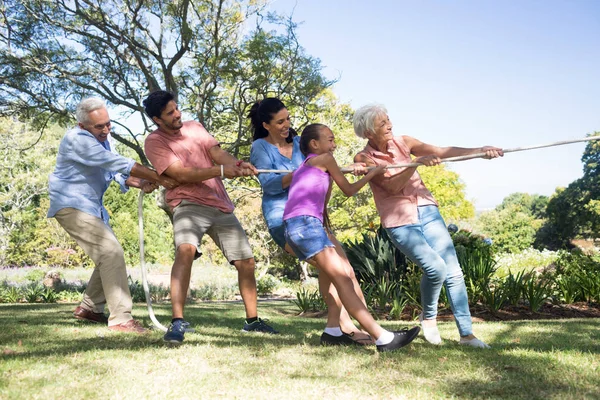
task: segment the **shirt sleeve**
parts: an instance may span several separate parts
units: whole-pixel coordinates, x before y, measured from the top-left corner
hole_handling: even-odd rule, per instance
[[[145,139],[144,147],[146,155],[148,159],[154,167],[159,175],[163,174],[166,169],[174,163],[180,160],[167,144],[166,144],[158,137],[153,137],[152,135]]]
[[[121,193],[125,193],[129,190],[129,186],[126,183],[126,181],[129,177],[129,175],[125,175],[120,173],[117,173],[113,178],[114,181],[119,184],[121,192]]]
[[[91,134],[84,131],[75,134],[68,157],[77,162],[87,166],[103,168],[108,171],[128,175],[133,167],[135,161],[112,152],[103,147]]]
[[[273,163],[268,150],[261,141],[257,141],[252,144],[250,158],[250,162],[258,169],[278,169],[277,165]],[[257,175],[264,193],[270,195],[276,195],[284,192],[288,189],[283,189],[282,184],[282,180],[285,174],[281,173],[261,173]]]

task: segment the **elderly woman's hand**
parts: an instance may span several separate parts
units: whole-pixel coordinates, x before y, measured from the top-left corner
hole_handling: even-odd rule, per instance
[[[481,148],[481,152],[485,152],[486,154],[485,159],[490,159],[494,158],[501,157],[504,155],[502,149],[497,147],[491,146],[485,146]]]
[[[413,160],[413,162],[421,164],[427,166],[435,166],[440,164],[442,160],[438,157],[434,155],[428,155],[426,156],[418,157]]]

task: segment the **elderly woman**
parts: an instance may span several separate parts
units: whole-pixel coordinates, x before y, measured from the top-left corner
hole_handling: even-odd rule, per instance
[[[300,166],[305,158],[300,149],[300,138],[290,126],[290,115],[283,102],[276,98],[267,98],[254,104],[249,113],[253,135],[253,141],[250,157],[251,163],[259,169],[267,169],[294,170]],[[341,302],[334,286],[325,274],[319,274],[319,281],[320,290],[327,305],[328,310],[326,327],[321,337],[321,345],[365,345],[373,342],[370,336],[356,327]],[[276,244],[290,254],[294,254],[285,240],[283,218],[284,208],[288,198],[288,190],[291,182],[292,174],[263,173],[257,176],[263,190],[262,209],[270,234]],[[341,256],[345,257],[341,244],[332,236],[330,238]],[[351,267],[348,272],[356,283],[357,294],[365,301]],[[315,262],[308,261],[312,266]]]
[[[446,292],[460,335],[460,344],[489,349],[489,346],[474,336],[466,289],[462,272],[451,237],[439,212],[437,202],[422,181],[415,167],[390,169],[369,182],[382,224],[395,246],[423,270],[421,285],[421,301],[423,310],[420,319],[425,338],[429,342],[437,345],[442,343],[436,323],[438,301],[442,285],[446,286]],[[503,156],[502,149],[488,146],[479,148],[440,147],[424,143],[410,136],[394,136],[386,108],[381,105],[366,105],[356,111],[353,119],[354,129],[357,136],[368,140],[366,147],[356,155],[354,161],[368,166],[389,165],[414,162],[429,166],[438,165],[445,158],[486,152],[486,159]],[[411,154],[417,157],[412,161]]]

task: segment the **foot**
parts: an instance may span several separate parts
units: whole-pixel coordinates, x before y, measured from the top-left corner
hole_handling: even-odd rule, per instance
[[[182,320],[177,320],[169,326],[167,333],[163,337],[163,341],[167,343],[176,344],[180,344],[183,342],[186,329],[190,324]]]
[[[354,345],[357,346],[362,346],[369,343],[362,342],[355,338],[354,331],[349,334],[342,332],[342,336],[334,336],[327,333],[323,332],[320,339],[320,344],[323,346],[337,346],[341,345],[350,346]],[[368,340],[371,340],[370,335]]]
[[[146,334],[145,333],[149,332],[148,329],[144,328],[139,321],[132,319],[124,323],[110,326],[109,325],[108,329],[115,331],[127,333]]]
[[[79,306],[73,311],[73,316],[77,319],[95,323],[99,323],[108,324],[108,318],[102,313],[96,313],[90,310],[88,310],[80,306]]]
[[[468,337],[461,337],[459,344],[462,345],[469,346],[477,348],[483,348],[487,349],[491,348],[490,346],[475,337],[470,338]]]
[[[383,345],[377,345],[377,350],[380,352],[384,352],[393,351],[401,348],[407,345],[413,341],[419,334],[420,329],[418,326],[411,329],[410,330],[406,328],[400,331],[393,331],[394,339],[390,343]]]
[[[274,329],[274,328],[267,324],[268,320],[264,320],[260,318],[257,320],[249,324],[245,322],[242,332],[248,333],[249,332],[260,332],[272,334],[280,333]]]
[[[419,319],[424,336],[427,342],[436,345],[440,345],[442,342],[437,326],[437,322],[434,320],[424,320],[422,312],[419,316]]]

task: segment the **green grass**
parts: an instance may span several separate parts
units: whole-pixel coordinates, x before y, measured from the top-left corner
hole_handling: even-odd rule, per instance
[[[164,346],[159,331],[142,336],[114,333],[104,327],[78,322],[70,316],[75,304],[0,304],[0,399],[168,399],[223,398],[227,399],[280,398],[290,399],[351,398],[456,398],[565,399],[600,398],[600,320],[592,319],[475,323],[475,333],[494,347],[490,351],[460,347],[455,343],[458,337],[454,323],[439,323],[444,345],[435,348],[419,338],[408,347],[395,353],[380,354],[373,348],[324,348],[319,346],[319,338],[325,320],[296,317],[296,309],[289,301],[259,303],[260,316],[269,318],[282,335],[241,334],[243,310],[242,303],[200,303],[187,306],[186,317],[196,329],[196,334],[187,334],[185,343],[178,347]],[[154,307],[158,318],[165,323],[169,320],[169,305],[159,305]],[[148,323],[147,312],[139,303],[133,313]],[[413,324],[383,322],[384,326],[391,329]]]

